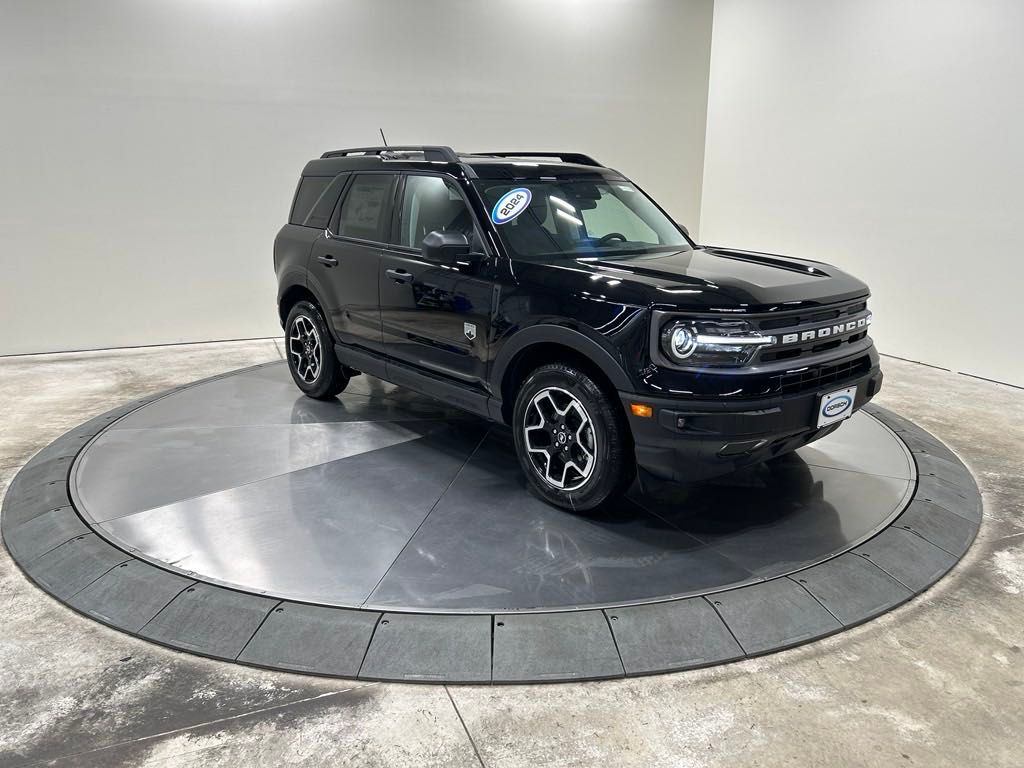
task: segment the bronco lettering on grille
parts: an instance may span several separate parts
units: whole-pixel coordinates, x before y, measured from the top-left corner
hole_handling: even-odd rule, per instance
[[[872,315],[869,314],[861,318],[805,331],[783,334],[779,343],[783,345],[816,340],[851,333],[864,328],[871,324]]]

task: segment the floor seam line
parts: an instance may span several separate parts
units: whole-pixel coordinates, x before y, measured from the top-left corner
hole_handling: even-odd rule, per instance
[[[474,740],[449,690],[449,686],[445,683],[444,689],[462,726],[465,733],[470,742],[477,760],[482,768],[486,768],[485,764]]]
[[[155,614],[132,634],[138,635],[156,619],[160,615],[179,597],[187,590],[194,587],[201,582],[195,581],[191,581],[191,583],[187,584],[183,587],[160,608]]]
[[[840,627],[846,627],[846,624],[823,602],[807,588],[807,586],[791,576],[784,577],[788,579],[792,582],[799,588],[803,590],[811,599],[819,605],[837,622]]]
[[[326,466],[333,463],[346,460],[377,451],[415,441],[422,438],[412,438],[408,440],[361,453],[329,460],[262,478],[226,488],[219,489],[140,510],[122,516],[100,520],[95,520],[90,517],[84,521],[92,528],[145,513],[186,502],[193,501],[207,497],[294,474],[306,470]]]
[[[621,655],[621,651],[618,645],[616,636],[611,624],[611,620],[607,612],[608,609],[601,609],[601,613],[605,619],[610,634],[623,671],[623,676],[626,676],[625,665]]]
[[[859,554],[852,550],[850,551],[863,560],[865,560],[884,574],[911,592],[912,595],[917,595],[921,591],[913,589],[908,585],[877,563],[871,558],[865,555]]]
[[[360,604],[360,608],[364,608],[380,585],[408,547],[416,535],[423,527],[440,502],[461,475],[465,468],[475,456],[484,442],[491,433],[492,429],[489,426],[473,450],[432,505],[424,517],[382,575]]]
[[[67,598],[68,602],[75,597],[109,573],[120,566],[134,561],[134,558],[130,557],[117,563],[116,563],[104,571]]]
[[[900,526],[899,529],[907,532],[913,535],[938,549],[943,552],[959,560],[961,557],[953,553],[936,543],[932,541],[917,531],[906,527]]]
[[[283,604],[284,600],[278,600],[275,604],[271,606],[264,617],[237,654],[235,655],[233,660],[237,662],[240,657],[275,610]]]
[[[379,626],[384,615],[384,612],[380,612],[377,618],[361,660],[359,667],[356,673],[356,678],[360,678],[365,662]]]
[[[745,657],[749,658],[750,654],[739,640],[731,627],[713,601],[706,596],[701,596],[701,599],[705,600],[716,614],[729,633],[732,638],[739,648]]]
[[[26,568],[34,564],[43,557],[73,541],[89,535],[97,536],[98,539],[103,540],[103,537],[99,536],[92,529],[84,533],[78,533],[41,553],[24,564]],[[56,510],[50,510],[51,512]]]

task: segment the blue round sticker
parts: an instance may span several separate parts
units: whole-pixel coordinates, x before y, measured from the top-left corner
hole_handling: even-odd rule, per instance
[[[514,219],[526,210],[532,198],[532,192],[526,188],[516,188],[503,195],[497,202],[492,210],[491,219],[494,224],[501,225]]]

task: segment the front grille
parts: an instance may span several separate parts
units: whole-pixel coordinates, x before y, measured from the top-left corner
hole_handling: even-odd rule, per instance
[[[788,312],[778,315],[763,315],[751,319],[754,325],[764,334],[770,334],[778,338],[778,343],[763,347],[757,354],[756,362],[767,363],[790,360],[796,362],[801,358],[833,350],[839,355],[843,354],[841,348],[849,344],[856,344],[867,336],[867,327],[853,328],[843,333],[806,339],[801,338],[805,333],[832,326],[839,326],[868,317],[866,301],[859,300],[826,308]]]
[[[870,357],[866,355],[850,361],[837,364],[817,366],[798,371],[782,374],[776,377],[778,390],[783,395],[795,394],[810,391],[858,377],[868,372],[871,366]]]
[[[861,300],[852,303],[822,310],[809,310],[787,313],[783,315],[775,315],[756,321],[758,327],[765,332],[781,328],[786,328],[825,324],[844,316],[855,314],[866,309],[866,301]]]

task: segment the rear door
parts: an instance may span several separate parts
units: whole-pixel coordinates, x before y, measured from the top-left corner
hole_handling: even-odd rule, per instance
[[[486,378],[487,356],[492,298],[492,284],[480,256],[455,265],[432,264],[421,255],[422,239],[433,230],[465,233],[477,252],[482,253],[484,248],[474,217],[461,191],[454,183],[438,175],[409,173],[405,176],[397,198],[391,242],[382,255],[380,273],[380,300],[383,343],[390,358],[473,385],[482,385]]]
[[[382,350],[378,287],[381,257],[390,229],[393,200],[398,177],[395,173],[380,172],[355,174],[349,182],[330,227],[314,242],[310,264],[310,280],[326,305],[324,309],[336,339],[341,343],[378,352]]]

